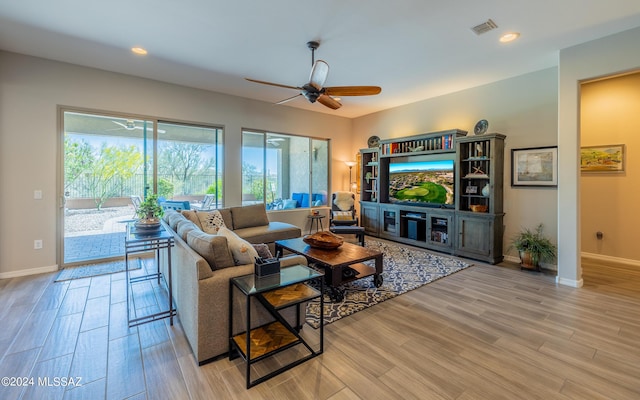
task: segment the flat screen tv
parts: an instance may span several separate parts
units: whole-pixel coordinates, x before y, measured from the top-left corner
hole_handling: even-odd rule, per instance
[[[454,203],[454,160],[438,160],[436,161],[422,161],[389,163],[389,201],[393,203],[439,207],[452,207]]]

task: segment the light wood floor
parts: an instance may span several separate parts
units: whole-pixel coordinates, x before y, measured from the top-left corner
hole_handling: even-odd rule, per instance
[[[129,329],[126,324],[124,280],[123,273],[53,284],[55,273],[0,281],[0,377],[35,377],[35,384],[24,387],[0,387],[0,399],[298,399],[589,399],[640,399],[640,271],[627,267],[584,264],[585,287],[576,289],[556,285],[552,276],[478,263],[470,268],[326,326],[324,354],[247,391],[240,361],[223,359],[198,368],[178,323],[172,327],[165,320]],[[154,296],[142,294],[135,298],[137,306],[151,311],[158,307]],[[55,385],[55,377],[81,377],[81,387],[67,387]],[[163,294],[150,282],[147,293]]]

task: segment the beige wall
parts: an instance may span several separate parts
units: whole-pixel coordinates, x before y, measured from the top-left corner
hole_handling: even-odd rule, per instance
[[[640,138],[636,127],[640,126],[640,73],[635,73],[582,84],[580,95],[580,137],[582,146],[617,144],[625,144],[625,171],[621,173],[582,173],[580,182],[581,220],[581,239],[582,253],[640,261],[640,248],[637,244],[637,230],[640,223],[640,215],[637,211],[640,194],[640,157],[637,152],[640,147]],[[599,231],[604,233],[603,240],[598,240],[595,234]]]
[[[172,120],[206,123],[224,126],[225,158],[225,205],[239,205],[241,200],[241,190],[238,183],[241,179],[241,129],[245,127],[332,139],[332,188],[340,188],[343,182],[348,180],[348,169],[342,161],[353,157],[350,136],[352,120],[256,101],[119,74],[0,51],[0,194],[0,222],[0,278],[56,270],[58,261],[56,239],[60,227],[58,221],[58,127],[57,107],[61,105],[155,117]],[[306,215],[296,213],[291,216],[281,216],[303,227],[306,222]],[[33,250],[34,239],[43,239],[44,249]],[[33,190],[43,190],[43,200],[33,200]]]
[[[583,284],[580,263],[581,252],[580,189],[579,154],[580,141],[579,123],[579,88],[582,81],[639,69],[640,67],[640,53],[637,48],[640,41],[640,27],[562,50],[559,55],[559,67],[558,115],[559,173],[558,206],[559,215],[558,220],[559,239],[558,246],[558,283],[579,287]]]
[[[488,119],[490,132],[498,132],[506,135],[504,189],[505,233],[504,243],[507,250],[510,237],[522,227],[534,227],[539,223],[543,223],[548,237],[555,243],[557,239],[557,190],[553,188],[511,188],[511,149],[544,146],[553,146],[557,144],[557,68],[551,68],[463,91],[384,111],[355,119],[354,124],[355,146],[366,147],[367,138],[374,134],[384,139],[457,128],[473,133],[474,126],[479,119]],[[513,260],[519,260],[514,250],[511,254]]]
[[[4,52],[0,52],[0,215],[0,278],[56,269],[57,189],[57,105],[64,105],[189,121],[224,125],[227,154],[225,161],[225,192],[228,205],[240,204],[240,189],[233,182],[240,182],[240,132],[243,127],[332,138],[331,189],[340,190],[348,188],[348,169],[342,162],[353,159],[358,148],[365,147],[367,137],[374,134],[384,138],[396,137],[450,128],[471,130],[478,119],[489,119],[490,130],[507,134],[506,164],[510,166],[510,149],[558,144],[559,150],[559,188],[555,189],[511,189],[508,166],[505,172],[506,241],[520,226],[542,222],[549,228],[547,233],[558,243],[558,283],[581,287],[580,252],[579,139],[578,126],[580,81],[640,69],[640,53],[636,50],[640,39],[640,27],[618,34],[562,50],[559,55],[559,68],[546,70],[351,120],[209,92]],[[44,250],[32,250],[34,239],[44,239]],[[44,200],[32,200],[35,189],[43,190]],[[294,218],[297,224],[304,224],[304,214],[283,217]]]

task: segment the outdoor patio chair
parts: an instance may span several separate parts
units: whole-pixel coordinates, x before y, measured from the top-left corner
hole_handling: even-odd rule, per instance
[[[133,205],[134,207],[134,213],[133,218],[137,217],[137,212],[140,205],[142,201],[141,197],[137,195],[131,195],[130,197]]]
[[[214,204],[215,196],[214,194],[205,194],[204,198],[201,205],[193,205],[193,208],[198,210],[199,211],[208,211],[214,208]]]

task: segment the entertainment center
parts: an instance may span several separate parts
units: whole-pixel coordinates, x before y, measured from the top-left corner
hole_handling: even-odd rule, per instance
[[[378,146],[360,150],[360,220],[367,234],[451,254],[480,260],[494,264],[503,261],[503,201],[504,135],[496,133],[466,136],[466,131],[455,129],[393,139],[380,140]]]

